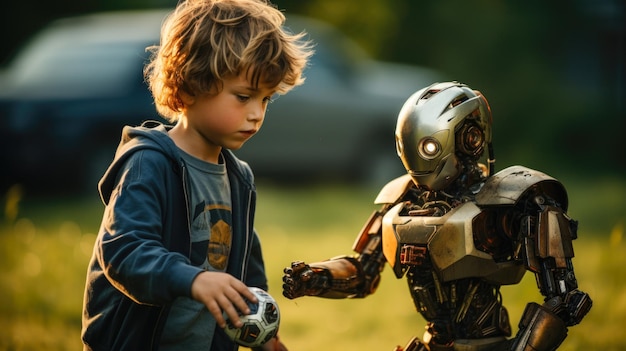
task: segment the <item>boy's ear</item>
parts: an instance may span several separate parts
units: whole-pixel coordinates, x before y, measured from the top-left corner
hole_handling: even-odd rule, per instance
[[[180,91],[179,94],[179,98],[184,107],[188,106],[193,105],[195,101],[195,97],[186,93],[187,92]]]

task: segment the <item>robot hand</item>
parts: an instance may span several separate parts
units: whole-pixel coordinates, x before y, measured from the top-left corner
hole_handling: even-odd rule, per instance
[[[292,262],[291,266],[284,269],[283,283],[283,295],[291,300],[305,295],[314,296],[318,295],[328,288],[328,278],[323,269],[313,268],[307,264],[301,261]]]

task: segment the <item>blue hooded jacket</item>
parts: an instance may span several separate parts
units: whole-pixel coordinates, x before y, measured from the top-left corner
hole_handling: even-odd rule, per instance
[[[180,157],[176,146],[167,134],[169,127],[157,122],[146,122],[140,127],[125,127],[114,159],[99,184],[100,196],[106,207],[87,274],[83,307],[82,336],[85,350],[134,350],[157,350],[164,325],[172,302],[179,296],[191,297],[192,280],[203,270],[190,264],[190,223],[186,165]],[[228,150],[223,150],[222,154],[226,164],[232,195],[233,237],[227,272],[250,286],[255,286],[267,290],[267,283],[259,239],[253,227],[256,202],[256,193],[252,172],[247,164],[239,160]],[[237,346],[226,338],[218,327],[214,338],[228,350],[236,350]]]

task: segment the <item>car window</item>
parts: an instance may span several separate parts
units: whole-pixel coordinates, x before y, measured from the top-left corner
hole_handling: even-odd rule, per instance
[[[141,77],[141,65],[147,56],[142,50],[142,45],[134,43],[112,43],[106,44],[96,43],[77,46],[62,46],[43,48],[43,50],[35,50],[32,55],[21,62],[20,68],[13,73],[14,84],[19,87],[45,90],[60,89],[70,95],[99,92],[105,93],[114,89],[131,89],[137,77]]]

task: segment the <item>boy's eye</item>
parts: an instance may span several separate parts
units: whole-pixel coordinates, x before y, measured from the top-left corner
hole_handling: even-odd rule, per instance
[[[237,95],[237,99],[242,102],[246,102],[250,97],[246,95]]]

